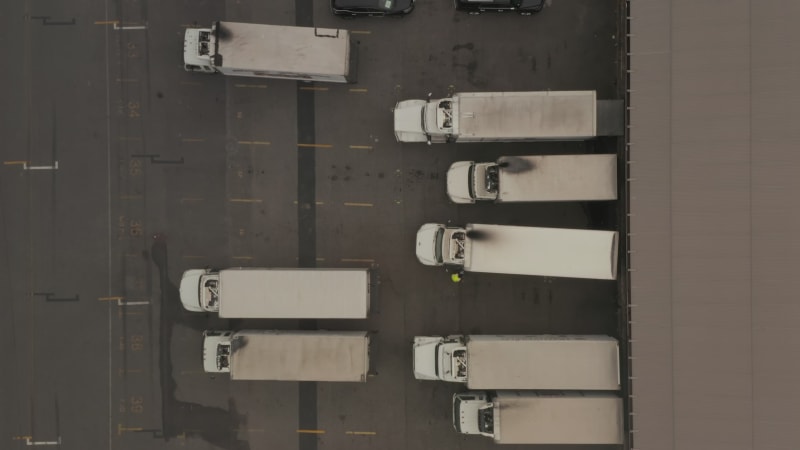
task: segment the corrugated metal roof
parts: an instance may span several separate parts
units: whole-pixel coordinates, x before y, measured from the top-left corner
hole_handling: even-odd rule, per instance
[[[641,449],[800,449],[800,357],[800,293],[798,278],[800,266],[800,176],[800,26],[800,2],[786,0],[718,1],[639,0],[630,5],[629,166],[630,295],[632,448]]]

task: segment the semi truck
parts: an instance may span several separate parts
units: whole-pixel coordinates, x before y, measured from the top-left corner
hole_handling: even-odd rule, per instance
[[[413,369],[415,378],[423,380],[437,380],[465,383],[469,389],[599,390],[618,390],[620,386],[618,341],[610,336],[580,335],[454,335],[445,337],[439,336],[419,336],[414,338],[413,349]]]
[[[596,279],[615,279],[617,274],[618,234],[614,231],[571,229],[479,224],[468,224],[464,227],[451,227],[437,223],[428,223],[421,226],[416,235],[416,256],[423,265],[440,266],[458,271]]]
[[[367,331],[287,331],[263,330],[222,331],[206,330],[203,334],[203,371],[210,373],[229,373],[231,380],[315,381],[346,382],[365,382],[369,373],[369,351],[370,337]]]
[[[527,92],[482,92],[456,93],[447,98],[422,100],[418,99],[404,100],[397,103],[394,108],[394,128],[397,142],[451,143],[456,142],[494,142],[591,139],[597,136],[621,134],[620,124],[623,115],[622,102],[617,100],[596,101],[596,91],[531,91]]]
[[[208,28],[186,28],[184,38],[184,69],[190,71],[239,76],[292,79],[298,80],[347,83],[356,81],[356,48],[348,30],[308,27],[285,26],[217,21]]]
[[[370,307],[370,274],[367,268],[324,268],[304,269],[272,268],[230,268],[221,270],[207,269],[191,269],[184,272],[180,285],[180,296],[183,307],[188,311],[199,312],[217,312],[221,318],[330,319],[367,319]]]
[[[452,202],[460,204],[467,204],[479,201],[493,201],[497,203],[549,201],[600,201],[617,199],[617,165],[616,154],[582,154],[576,155],[504,156],[493,162],[457,161],[450,166],[446,178],[447,193]]]
[[[498,391],[494,393],[483,391],[469,391],[455,394],[453,398],[453,421],[456,431],[465,434],[475,434],[491,437],[497,444],[623,444],[623,400],[613,393],[574,391],[546,391],[542,392],[524,391]]]

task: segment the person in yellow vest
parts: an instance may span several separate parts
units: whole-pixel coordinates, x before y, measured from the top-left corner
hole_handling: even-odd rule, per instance
[[[458,272],[456,272],[451,274],[451,281],[455,283],[458,283],[462,281],[464,271],[462,270]]]

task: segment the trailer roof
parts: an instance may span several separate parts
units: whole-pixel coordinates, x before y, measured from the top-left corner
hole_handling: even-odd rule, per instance
[[[348,71],[348,63],[350,47],[350,36],[348,30],[320,28],[270,25],[228,22],[219,22],[219,45],[218,52],[222,57],[222,67],[233,69],[239,68],[251,71],[298,73],[322,75],[346,75]]]
[[[468,388],[473,389],[532,389],[574,389],[597,390],[619,390],[619,375],[618,346],[616,339],[606,336],[502,336],[474,335],[468,337]]]
[[[537,200],[562,201],[578,199],[585,200],[613,200],[617,198],[617,171],[616,154],[583,154],[575,155],[509,156],[500,158],[498,202],[508,202]]]
[[[269,269],[243,268],[221,270],[219,274],[221,295],[219,315],[224,318],[364,318],[368,316],[370,302],[369,269]]]
[[[361,331],[242,331],[234,335],[231,347],[231,380],[263,380],[364,382],[369,369],[369,360],[368,356],[369,338],[367,332]]]
[[[500,431],[499,442],[504,444],[515,443],[578,444],[620,444],[623,438],[622,410],[622,399],[608,394],[598,394],[569,392],[561,395],[546,395],[531,393],[503,395],[499,394],[499,410],[495,419],[495,432]]]
[[[479,272],[540,275],[545,276],[602,279],[612,279],[616,278],[617,256],[617,233],[612,231],[567,229],[476,224],[469,224],[466,229],[469,236],[465,251],[465,270]]]
[[[540,92],[499,92],[459,93],[455,95],[459,98],[459,110],[454,120],[460,121],[453,126],[458,128],[460,137],[473,138],[529,138],[552,139],[591,138],[596,136],[596,91],[542,91]]]

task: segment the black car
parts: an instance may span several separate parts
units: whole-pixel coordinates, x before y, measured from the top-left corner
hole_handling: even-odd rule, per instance
[[[402,16],[412,11],[414,7],[414,0],[331,0],[331,7],[334,15],[355,17],[362,16]]]
[[[545,0],[455,0],[455,6],[456,10],[469,12],[471,14],[479,14],[483,12],[500,12],[511,11],[516,12],[522,15],[529,15],[537,13],[543,9]]]

